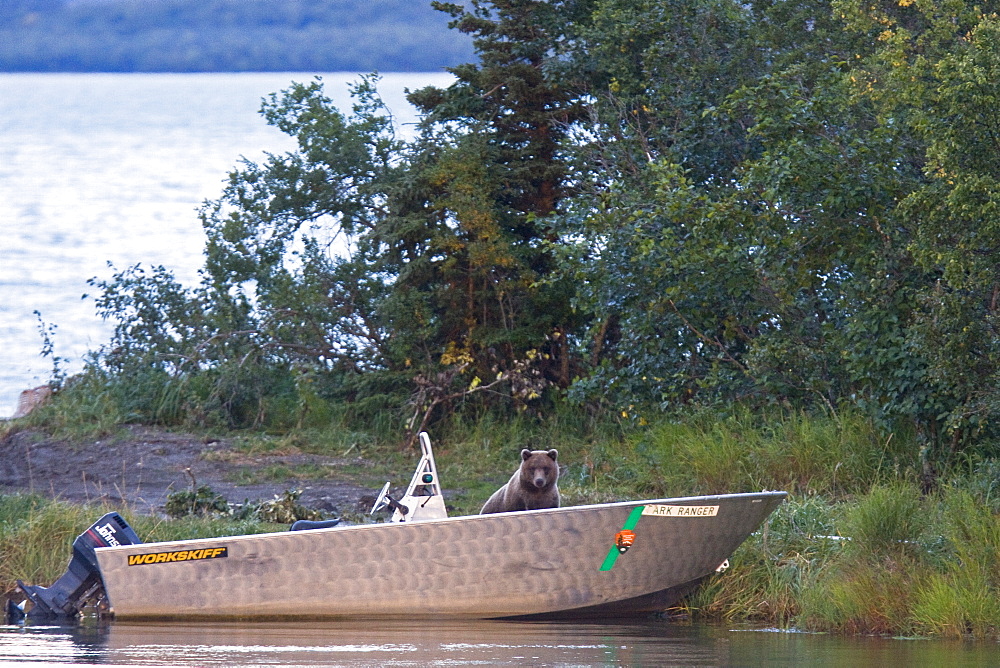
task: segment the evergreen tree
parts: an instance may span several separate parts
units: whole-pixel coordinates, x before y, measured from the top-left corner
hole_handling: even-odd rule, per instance
[[[425,114],[419,158],[422,193],[407,193],[407,206],[397,210],[402,218],[435,221],[427,254],[436,257],[419,277],[407,271],[406,287],[428,297],[422,302],[434,312],[426,315],[441,323],[435,339],[448,360],[468,359],[480,375],[507,371],[534,350],[545,376],[565,387],[570,381],[570,347],[566,341],[577,323],[570,307],[571,287],[554,277],[553,246],[558,240],[547,219],[567,193],[567,168],[561,147],[571,127],[582,117],[582,106],[569,89],[547,77],[546,68],[560,34],[561,8],[569,3],[522,0],[487,2],[476,0],[469,10],[447,2],[434,5],[454,16],[453,27],[472,36],[479,61],[452,69],[458,80],[446,90],[431,87],[411,93],[409,99]]]

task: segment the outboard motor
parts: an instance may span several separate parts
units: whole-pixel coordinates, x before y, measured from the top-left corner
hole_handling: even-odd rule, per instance
[[[66,572],[48,588],[35,585],[26,585],[17,580],[17,586],[31,601],[33,607],[26,613],[29,619],[71,618],[76,616],[89,600],[103,594],[103,585],[94,548],[138,544],[142,543],[136,533],[116,511],[105,515],[74,540],[72,556]],[[8,615],[13,612],[9,606]]]

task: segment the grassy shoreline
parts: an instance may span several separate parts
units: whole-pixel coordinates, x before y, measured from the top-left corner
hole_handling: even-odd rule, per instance
[[[945,637],[1000,642],[1000,460],[969,457],[941,472],[933,489],[922,489],[917,447],[905,434],[885,434],[855,416],[701,416],[636,428],[617,422],[596,423],[568,409],[546,419],[483,417],[474,421],[453,420],[434,434],[439,471],[447,487],[458,490],[451,502],[451,514],[473,514],[510,467],[511,453],[522,447],[558,447],[564,467],[560,483],[565,505],[692,494],[787,489],[791,498],[733,556],[729,570],[708,580],[676,613],[697,620],[722,620],[837,633]],[[70,543],[102,510],[73,506],[30,496],[0,495],[0,592],[10,592],[16,579],[46,584],[62,573],[68,558]],[[131,514],[123,512],[145,541],[275,530],[276,526],[254,521],[201,518],[165,519]],[[331,428],[276,436],[246,436],[249,447],[286,447],[291,438],[303,452],[322,452],[344,447],[343,424]],[[413,458],[393,440],[373,433],[360,440],[365,457],[390,457],[403,463]]]

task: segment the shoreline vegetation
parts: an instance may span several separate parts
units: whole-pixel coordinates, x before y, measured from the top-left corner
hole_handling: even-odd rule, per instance
[[[785,411],[760,416],[739,409],[727,415],[708,413],[640,426],[633,422],[588,416],[583,410],[564,407],[548,418],[482,416],[466,419],[456,416],[435,427],[438,463],[446,488],[456,490],[449,502],[450,515],[474,514],[496,484],[496,472],[509,468],[508,456],[518,448],[546,445],[567,454],[560,485],[565,505],[668,496],[783,489],[792,494],[763,527],[737,550],[727,571],[706,581],[683,605],[666,613],[678,620],[756,624],[788,629],[858,634],[1000,640],[1000,460],[967,457],[940,471],[933,486],[922,488],[920,460],[913,457],[912,434],[886,433],[852,413],[813,415]],[[10,596],[16,579],[47,584],[64,571],[72,540],[107,508],[67,504],[32,495],[0,494],[0,591]],[[242,433],[248,448],[284,447],[322,455],[342,451],[346,441],[354,442],[365,459],[388,459],[405,469],[414,456],[386,426],[359,427],[344,412],[324,428],[294,429],[280,434]],[[133,513],[127,508],[112,508],[123,513],[145,541],[153,541],[284,530],[286,525],[222,511],[168,518]],[[73,439],[88,429],[115,431],[113,426],[77,423],[58,398],[26,418],[6,424],[3,438],[29,426]]]

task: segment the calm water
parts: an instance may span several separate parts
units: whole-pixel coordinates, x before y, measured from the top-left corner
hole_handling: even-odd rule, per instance
[[[202,262],[203,236],[195,211],[202,201],[219,196],[228,171],[237,165],[241,156],[259,160],[265,152],[283,152],[293,147],[292,139],[265,124],[257,112],[263,97],[288,87],[292,81],[309,82],[313,74],[0,74],[0,418],[12,414],[20,390],[46,383],[53,367],[50,361],[40,357],[41,342],[35,310],[58,328],[54,337],[57,355],[70,359],[69,371],[79,370],[85,353],[107,341],[111,329],[96,317],[92,299],[81,299],[90,277],[110,278],[109,261],[120,269],[142,261],[146,266],[165,265],[186,285],[194,285]],[[385,74],[380,91],[401,124],[412,122],[413,114],[403,97],[403,88],[448,84],[450,74]],[[357,79],[353,73],[322,74],[329,95],[342,110],[351,108],[346,84]]]
[[[245,666],[771,666],[776,668],[799,666],[898,668],[996,666],[1000,661],[998,646],[957,642],[871,638],[846,639],[828,635],[777,632],[716,626],[686,626],[655,620],[610,624],[571,624],[507,622],[435,622],[407,625],[397,622],[367,622],[272,624],[175,624],[141,625],[117,623],[73,627],[0,627],[0,665],[48,665]]]

